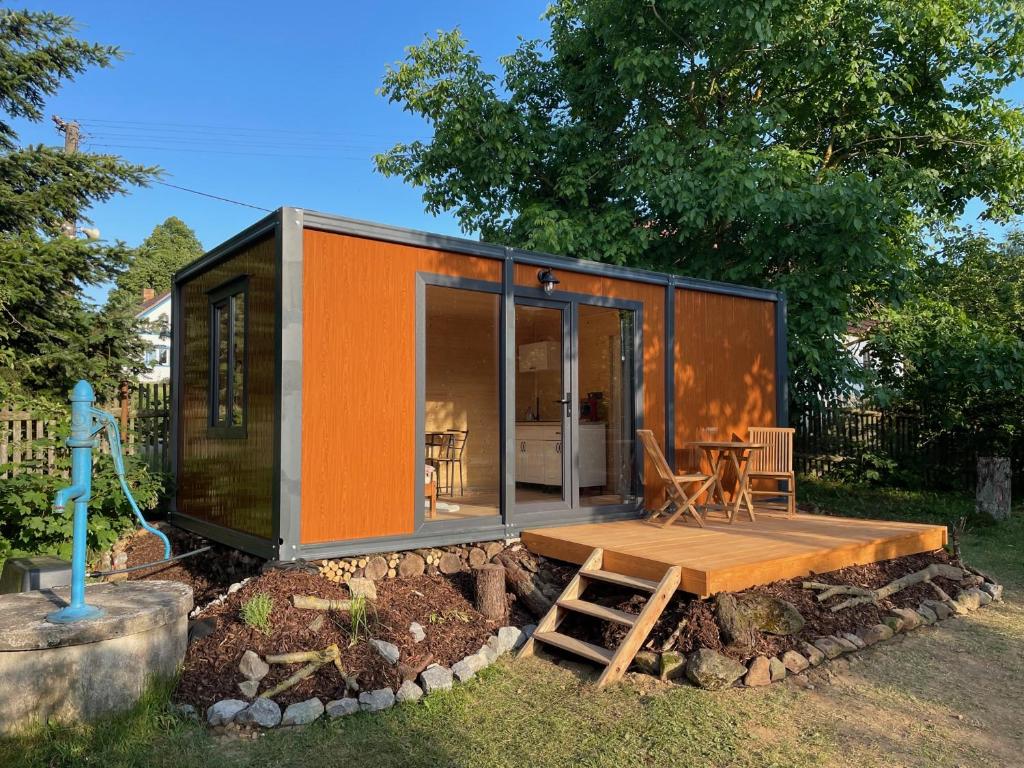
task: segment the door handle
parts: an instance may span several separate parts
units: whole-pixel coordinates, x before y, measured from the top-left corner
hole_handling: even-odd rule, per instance
[[[561,404],[566,407],[566,416],[572,416],[571,407],[572,400],[571,397],[571,393],[565,393],[565,397],[562,399],[557,399],[553,401]]]

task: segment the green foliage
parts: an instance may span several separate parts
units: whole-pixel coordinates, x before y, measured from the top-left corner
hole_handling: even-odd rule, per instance
[[[109,301],[116,304],[126,302],[128,307],[137,307],[141,300],[143,289],[147,287],[152,288],[158,295],[170,289],[173,275],[179,269],[202,255],[204,251],[202,245],[191,228],[179,218],[172,216],[155,227],[151,233],[133,253],[127,270],[118,276],[116,287],[111,293]]]
[[[463,229],[490,241],[691,275],[781,288],[789,297],[791,380],[798,400],[836,394],[855,373],[842,341],[848,322],[894,297],[924,248],[927,234],[951,224],[972,198],[983,200],[985,216],[1004,221],[1024,204],[1024,114],[1000,93],[1024,71],[1024,15],[1019,2],[940,0],[928,4],[867,0],[719,4],[705,0],[663,0],[625,4],[612,0],[557,0],[546,13],[552,30],[548,42],[526,41],[501,61],[502,77],[487,72],[458,30],[430,36],[386,72],[381,94],[431,124],[433,140],[398,144],[375,159],[381,172],[421,187],[428,212],[454,211]]]
[[[376,620],[375,608],[363,593],[352,598],[349,613],[349,640],[350,646],[356,645],[361,640],[368,640],[373,636],[372,625]]]
[[[970,233],[942,241],[936,255],[922,264],[906,302],[879,310],[867,347],[874,361],[874,383],[868,394],[883,406],[919,413],[928,421],[933,434],[956,434],[984,454],[1005,454],[1024,434],[1024,292],[1024,251],[1021,234],[1015,234],[1002,246],[981,235]]]
[[[69,451],[60,443],[53,443],[55,456],[52,474],[42,474],[43,466],[31,467],[23,464],[22,469],[30,468],[36,471],[21,473],[0,481],[0,561],[10,556],[48,554],[70,558],[72,542],[72,509],[54,510],[52,506],[57,490],[67,485],[70,466]],[[120,537],[137,525],[130,507],[123,494],[110,457],[100,455],[95,460],[88,523],[88,548],[92,553],[106,550]],[[142,512],[155,508],[163,490],[162,479],[149,473],[145,465],[132,456],[125,456],[126,479]],[[69,427],[66,423],[59,431],[66,435]],[[10,465],[0,465],[0,473],[10,469]]]
[[[272,629],[270,619],[273,608],[273,599],[265,593],[259,592],[243,603],[240,611],[243,622],[248,626],[266,635],[270,634]]]
[[[86,288],[115,278],[128,264],[131,252],[122,245],[85,241],[60,235],[62,225],[69,220],[83,220],[83,211],[153,177],[157,170],[123,162],[118,157],[80,152],[69,155],[48,146],[19,147],[11,118],[41,121],[47,97],[53,96],[61,85],[94,66],[107,67],[121,54],[117,48],[79,41],[73,37],[74,25],[70,18],[49,13],[0,9],[0,112],[0,292],[0,404],[37,398],[63,399],[76,378],[88,377],[99,391],[112,391],[119,379],[142,369],[144,349],[137,336],[137,325],[131,313],[111,308],[97,309],[85,297]]]

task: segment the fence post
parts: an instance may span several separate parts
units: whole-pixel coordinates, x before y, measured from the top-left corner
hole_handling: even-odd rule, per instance
[[[130,397],[130,385],[127,380],[123,380],[120,384],[119,388],[120,424],[121,439],[122,443],[127,442],[129,433]]]

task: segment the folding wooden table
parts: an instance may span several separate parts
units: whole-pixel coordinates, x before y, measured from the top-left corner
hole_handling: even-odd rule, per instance
[[[749,460],[751,452],[764,449],[764,444],[736,441],[699,441],[688,444],[701,449],[708,458],[711,475],[715,478],[710,490],[711,504],[704,506],[725,509],[730,523],[734,521],[742,503],[745,506],[752,522],[756,520],[748,478]],[[735,473],[737,485],[731,501],[727,501],[722,480],[727,466],[731,466]],[[721,506],[714,506],[716,499]]]

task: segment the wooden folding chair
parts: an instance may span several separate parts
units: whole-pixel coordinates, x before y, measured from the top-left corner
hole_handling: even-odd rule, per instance
[[[747,476],[750,483],[749,493],[754,496],[785,497],[785,509],[789,517],[795,515],[795,474],[793,468],[793,442],[795,428],[749,427],[749,442],[765,445],[764,450],[753,452],[750,458]],[[757,489],[754,483],[758,480],[771,480],[785,482],[785,489]]]
[[[704,527],[704,522],[695,505],[695,501],[716,482],[714,476],[697,472],[678,475],[672,471],[651,430],[639,429],[636,433],[653,464],[660,478],[665,482],[668,499],[662,507],[654,512],[649,519],[653,520],[666,513],[669,506],[674,504],[676,509],[662,524],[663,528],[670,525],[681,515],[688,511],[700,527]],[[691,494],[686,493],[685,486],[700,483],[697,490]]]

